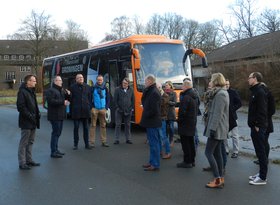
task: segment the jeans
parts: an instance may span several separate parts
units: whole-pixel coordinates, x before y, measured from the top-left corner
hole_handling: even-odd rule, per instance
[[[231,137],[232,138],[232,142],[233,152],[234,153],[238,154],[239,150],[239,141],[238,126],[234,127],[228,134],[228,137]],[[225,142],[226,150],[229,151],[229,148],[228,141]]]
[[[197,151],[197,147],[198,147],[200,141],[199,140],[198,131],[196,126],[195,131],[195,136],[194,140],[195,144],[195,148]]]
[[[159,168],[160,166],[160,148],[161,144],[160,136],[159,131],[160,133],[160,128],[146,128],[147,133],[147,137],[149,141],[150,151],[150,157],[149,164],[156,168]]]
[[[18,150],[18,155],[19,165],[23,165],[29,162],[32,162],[32,146],[34,142],[35,137],[35,133],[36,129],[21,129],[21,137]]]
[[[265,135],[265,150],[267,157],[268,158],[269,158],[270,146],[269,141],[269,137],[270,133],[268,132],[266,132]]]
[[[258,130],[257,132],[254,126],[252,129],[251,127],[251,136],[253,143],[255,149],[256,155],[259,161],[260,170],[259,171],[260,178],[263,180],[266,180],[268,168],[268,159],[267,157],[265,148],[266,138],[265,134],[266,130],[265,128],[259,128],[259,132]]]
[[[205,154],[211,167],[215,178],[222,177],[223,175],[223,160],[221,148],[222,140],[217,140],[209,137],[207,140],[205,152]]]
[[[223,169],[227,168],[226,167],[227,161],[227,154],[226,149],[225,142],[227,142],[227,138],[226,140],[222,141],[221,145],[221,149],[223,161]]]
[[[131,118],[131,114],[127,115],[125,115],[117,110],[115,112],[115,140],[119,140],[121,132],[121,127],[122,119],[124,122],[125,134],[126,140],[131,140],[131,121],[130,123]]]
[[[63,125],[63,121],[61,120],[51,120],[50,122],[52,126],[51,140],[50,144],[51,150],[51,154],[53,154],[57,152],[58,150],[58,141],[62,131]]]
[[[166,129],[166,120],[162,120],[162,126],[159,133],[160,134],[161,144],[160,148],[160,152],[162,152],[162,145],[163,145],[165,149],[165,153],[168,154],[170,153],[170,145],[169,140],[167,136]]]
[[[88,119],[86,118],[81,118],[83,119],[74,120],[74,146],[78,146],[79,138],[79,125],[81,121],[83,125],[83,135],[85,146],[88,146],[89,145],[88,138],[89,133],[88,128]]]
[[[172,143],[173,142],[174,132],[174,121],[170,120],[168,120],[166,121],[167,133],[167,137],[169,138],[169,142]]]

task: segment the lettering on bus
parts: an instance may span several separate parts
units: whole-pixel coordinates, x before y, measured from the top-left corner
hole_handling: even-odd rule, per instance
[[[83,64],[78,64],[80,65],[76,65],[70,66],[62,67],[62,69],[61,73],[66,73],[79,72],[83,71]]]

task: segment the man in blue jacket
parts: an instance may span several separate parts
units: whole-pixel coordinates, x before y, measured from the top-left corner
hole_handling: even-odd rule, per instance
[[[109,147],[108,142],[107,144],[106,129],[106,117],[105,119],[107,109],[109,108],[109,94],[108,90],[103,82],[104,80],[102,75],[98,75],[96,79],[96,83],[93,88],[92,91],[92,99],[91,106],[92,104],[91,115],[90,138],[90,143],[93,148],[95,146],[96,130],[96,125],[97,119],[99,120],[100,128],[100,136],[103,148],[104,147]]]

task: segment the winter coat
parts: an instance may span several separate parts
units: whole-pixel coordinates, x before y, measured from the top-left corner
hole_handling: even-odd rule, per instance
[[[272,117],[275,113],[276,107],[274,97],[267,86],[265,84],[261,84],[261,87],[262,85],[266,93],[267,99],[267,115],[268,125],[266,131],[266,133],[272,133],[274,130],[273,124]]]
[[[146,128],[160,128],[161,126],[161,115],[160,110],[161,96],[159,91],[155,84],[153,84],[146,88],[145,88],[141,99],[143,108],[142,117],[140,123],[140,125]]]
[[[161,96],[161,110],[160,108],[161,112],[161,119],[163,120],[167,120],[168,109],[169,105],[169,96],[165,93],[163,92]]]
[[[217,87],[213,89],[216,90],[214,94],[209,101],[208,108],[207,119],[206,126],[204,134],[206,137],[210,137],[210,130],[212,130],[215,134],[214,139],[219,140],[223,140],[227,139],[227,137],[229,129],[229,96],[227,90],[223,88],[219,88]]]
[[[241,100],[239,95],[237,91],[233,89],[230,88],[226,91],[228,91],[230,101],[229,108],[229,131],[230,131],[235,127],[237,126],[237,119],[238,119],[236,111],[242,106]]]
[[[169,103],[167,116],[167,120],[174,121],[176,120],[176,116],[175,107],[177,103],[177,96],[176,92],[172,91],[168,92],[165,92],[168,94],[169,98]]]
[[[248,126],[251,128],[256,127],[267,128],[268,124],[267,115],[268,117],[267,106],[267,98],[265,90],[259,83],[250,88],[251,92],[251,95],[249,100],[248,115]]]
[[[125,114],[123,115],[127,115],[131,114],[131,113],[134,108],[134,93],[132,88],[130,87],[129,86],[125,93],[124,89],[121,87],[117,87],[115,90],[114,95],[114,99],[115,109],[119,112]]]
[[[108,90],[105,85],[105,84],[101,86],[100,87],[97,83],[92,89],[92,107],[97,109],[99,110],[104,109],[108,109],[110,104],[110,95]]]
[[[65,117],[66,112],[65,111],[65,107],[64,103],[67,98],[68,100],[70,96],[67,95],[62,87],[60,87],[55,84],[53,84],[53,87],[52,87],[47,90],[45,94],[48,106],[47,117],[49,121],[52,120],[63,120]]]
[[[181,92],[180,95],[180,101],[178,115],[178,134],[181,136],[193,136],[195,135],[195,131],[197,120],[197,110],[198,112],[197,105],[197,99],[198,97],[195,91],[191,88]]]
[[[71,96],[70,99],[71,104],[70,102],[71,115],[72,119],[79,119],[88,118],[90,117],[90,113],[92,98],[92,88],[88,85],[84,83],[84,84],[81,85],[76,83],[70,87]]]
[[[17,103],[17,109],[19,113],[19,117],[18,121],[20,129],[33,129],[40,128],[40,114],[38,106],[35,92],[35,88],[29,88],[23,83],[20,87],[17,96],[17,100],[16,105]]]

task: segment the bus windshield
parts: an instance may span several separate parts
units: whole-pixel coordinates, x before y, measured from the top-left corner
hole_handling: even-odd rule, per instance
[[[182,61],[185,51],[183,44],[169,44],[151,43],[149,44],[136,44],[135,46],[139,51],[141,61],[141,68],[136,71],[137,87],[139,91],[143,90],[145,83],[145,78],[148,74],[152,74],[156,77],[157,81],[162,84],[168,80],[172,81],[174,85],[181,85],[183,80],[186,76],[190,77],[191,73],[189,66],[187,65],[184,71]],[[186,60],[189,61],[189,59]]]

